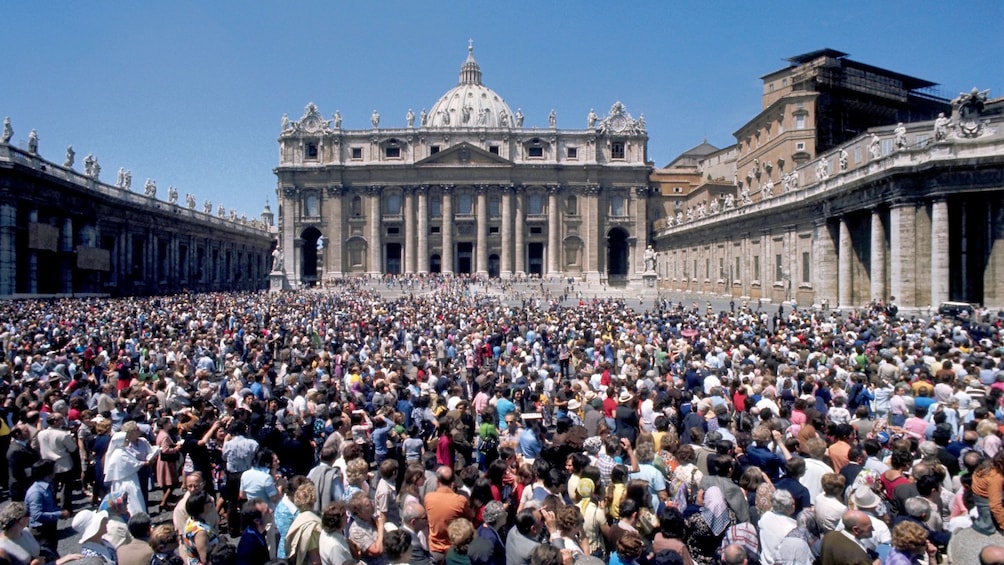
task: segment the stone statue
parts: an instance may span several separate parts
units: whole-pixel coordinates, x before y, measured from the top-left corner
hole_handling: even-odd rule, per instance
[[[787,193],[791,192],[792,188],[791,183],[791,175],[785,175],[782,177],[783,187],[783,193]]]
[[[466,124],[470,121],[472,109],[472,107],[468,106],[462,106],[462,123]],[[479,113],[479,123],[480,123],[484,113],[483,108]]]
[[[752,200],[749,188],[748,186],[744,186],[742,190],[740,196],[743,204],[751,204]]]
[[[204,201],[203,206],[203,212],[206,214],[211,214],[212,212],[212,202],[208,199]]]
[[[849,154],[845,149],[841,149],[839,155],[839,167],[841,171],[845,171],[848,169],[849,161]]]
[[[11,121],[9,117],[5,117],[3,131],[2,136],[0,136],[0,143],[7,144],[9,143],[14,133],[12,127]]]
[[[176,188],[172,186],[169,186],[168,193],[168,203],[173,205],[177,203],[178,199],[178,192]]]
[[[554,109],[553,108],[550,112],[548,117],[549,127],[554,128],[556,127],[556,113]]]
[[[232,221],[236,221],[238,217],[237,213],[235,209],[230,209],[230,214],[229,219]]]
[[[934,123],[934,132],[935,140],[940,142],[947,140],[951,124],[951,120],[945,116],[943,112],[939,114]]]
[[[339,111],[335,110],[337,111],[333,114],[334,129],[341,129],[342,125],[342,117]]]
[[[217,209],[217,216],[221,218],[222,218],[226,216],[226,210],[224,206],[225,205],[219,204],[218,208]]]
[[[291,129],[290,121],[287,113],[284,113],[281,120],[281,127],[283,133]]]
[[[637,121],[637,126],[640,131],[645,131],[646,129],[646,121],[643,113],[639,115],[639,119]]]
[[[706,215],[706,205],[703,201],[697,205],[697,214],[698,218],[704,218]]]
[[[95,156],[94,161],[92,168],[92,178],[96,180],[98,179],[100,175],[101,167],[99,163],[97,158]]]
[[[829,176],[829,163],[828,158],[823,157],[818,160],[815,169],[816,179],[821,181],[827,179]]]
[[[976,120],[982,113],[989,95],[989,90],[980,91],[975,87],[969,92],[963,92],[957,97],[950,102],[958,115],[960,122]]]
[[[904,149],[907,147],[906,128],[902,122],[899,122],[894,130],[895,147],[899,150],[900,149]]]
[[[450,125],[450,115],[448,110],[443,110],[438,113],[442,114],[442,125],[446,125],[446,126]]]
[[[683,223],[683,214],[682,212],[678,210],[675,215],[676,219],[676,224],[679,225]]]
[[[186,193],[186,205],[189,210],[194,210],[196,206],[196,199],[192,193]]]
[[[790,174],[790,180],[792,189],[797,189],[799,186],[799,173],[796,171],[792,171]]]
[[[283,255],[282,251],[280,247],[276,247],[272,253],[273,262],[272,263],[272,272],[281,272],[283,268],[282,264],[283,262]]]
[[[39,142],[37,131],[34,129],[32,129],[29,134],[28,141],[28,149],[29,153],[34,154],[38,154],[38,140]]]
[[[155,181],[149,178],[147,178],[144,185],[144,196],[151,198],[156,198],[157,188]]]
[[[115,186],[123,189],[125,182],[125,171],[124,167],[120,167],[117,172],[116,182]]]
[[[406,115],[406,117],[407,127],[410,128],[414,127],[415,115],[410,107]]]
[[[483,126],[487,124],[487,118],[490,111],[488,108],[482,108],[479,112],[478,120],[478,124]]]
[[[499,127],[508,127],[509,123],[509,118],[507,113],[504,109],[499,112]]]
[[[692,206],[688,208],[687,209],[686,214],[686,218],[688,222],[693,221],[694,217],[694,207]]]
[[[648,245],[644,253],[644,257],[645,273],[655,272],[657,264],[656,254],[652,245]]]
[[[710,214],[716,214],[718,213],[720,208],[719,201],[717,198],[712,200],[709,209]]]
[[[734,208],[735,204],[735,196],[730,193],[725,196],[724,207],[726,210]]]
[[[131,186],[132,178],[130,170],[126,170],[124,178],[124,190],[130,190]],[[95,168],[99,173],[100,167],[95,160]]]
[[[427,126],[428,116],[427,112],[425,108],[422,108],[421,112],[420,113],[420,125],[423,127]]]
[[[72,147],[72,145],[68,145],[66,152],[66,155],[64,163],[64,167],[71,168],[73,167],[75,159],[75,152]]]
[[[515,124],[517,128],[523,128],[524,116],[520,108],[518,108],[515,117]]]
[[[872,160],[876,160],[881,158],[882,156],[881,139],[877,135],[873,133],[869,145],[869,150]]]
[[[774,188],[775,186],[772,180],[769,177],[763,188],[764,191],[767,196],[773,196],[774,192]]]
[[[587,128],[595,128],[598,121],[598,116],[595,112],[594,109],[590,109],[587,119]]]
[[[93,174],[93,170],[95,159],[92,154],[88,154],[84,160],[84,175],[90,178]]]
[[[323,251],[325,247],[325,243],[324,236],[320,235],[316,243],[316,247],[317,251]]]
[[[371,123],[373,128],[378,128],[380,121],[380,114],[374,109],[372,114],[371,115]]]

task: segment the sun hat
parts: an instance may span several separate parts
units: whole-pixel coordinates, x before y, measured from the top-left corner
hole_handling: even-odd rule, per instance
[[[573,411],[577,410],[581,407],[581,403],[576,399],[572,398],[574,399],[569,400],[567,404],[568,410]]]
[[[630,402],[634,397],[631,393],[624,389],[617,398],[617,402],[622,404]]]
[[[871,509],[876,508],[879,504],[879,498],[870,488],[863,486],[859,486],[853,493],[851,496],[851,501],[855,509]]]
[[[77,513],[72,520],[72,528],[81,534],[79,539],[79,543],[83,543],[96,535],[100,529],[102,522],[108,520],[108,513],[104,511],[96,511],[85,509]]]

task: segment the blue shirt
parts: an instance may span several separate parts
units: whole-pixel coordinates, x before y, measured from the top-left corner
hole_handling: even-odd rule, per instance
[[[247,499],[259,498],[268,503],[269,507],[274,509],[276,505],[271,499],[278,493],[278,491],[271,473],[267,469],[257,468],[252,468],[242,474],[240,484],[240,491],[246,494]]]
[[[25,503],[30,519],[29,526],[35,528],[47,524],[55,524],[61,517],[61,511],[56,503],[55,496],[50,483],[42,481],[36,481],[29,488],[25,497]]]
[[[505,416],[515,411],[516,408],[513,402],[506,398],[501,398],[496,401],[496,408],[499,418],[498,426],[500,430],[507,430],[507,425],[505,421]]]
[[[533,430],[528,428],[521,431],[518,441],[518,445],[520,452],[524,458],[535,458],[539,457],[542,448]]]
[[[371,432],[371,438],[374,444],[374,453],[380,455],[385,455],[388,453],[387,442],[391,428],[388,424],[383,426],[376,428]]]

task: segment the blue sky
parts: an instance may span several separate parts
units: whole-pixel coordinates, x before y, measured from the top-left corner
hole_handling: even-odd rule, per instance
[[[760,110],[761,76],[787,65],[784,58],[826,47],[849,53],[851,59],[940,83],[939,94],[950,98],[974,86],[991,89],[991,97],[1004,96],[1004,3],[999,0],[944,2],[917,1],[763,2],[670,1],[604,2],[279,1],[77,2],[56,0],[45,2],[6,2],[2,8],[5,64],[0,77],[0,116],[12,117],[15,144],[24,144],[32,127],[38,130],[42,156],[61,163],[68,143],[76,149],[78,170],[88,152],[99,157],[103,179],[112,183],[120,165],[132,171],[136,191],[149,176],[157,181],[162,198],[170,184],[187,193],[256,216],[268,197],[274,205],[280,122],[283,112],[297,120],[307,102],[315,102],[326,117],[339,110],[346,128],[368,128],[371,110],[380,110],[384,127],[404,127],[406,111],[429,107],[455,83],[471,37],[485,83],[526,115],[526,126],[546,125],[548,111],[555,108],[559,127],[584,128],[590,107],[602,115],[619,99],[636,118],[644,113],[650,137],[649,158],[660,166],[704,139],[721,148],[735,142],[731,133]]]

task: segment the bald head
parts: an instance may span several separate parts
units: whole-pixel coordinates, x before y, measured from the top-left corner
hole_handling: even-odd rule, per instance
[[[867,539],[871,537],[872,533],[872,526],[871,519],[864,512],[857,510],[849,510],[842,515],[842,520],[845,530],[859,539]]]
[[[436,469],[436,474],[439,485],[440,486],[452,487],[454,482],[454,472],[452,468],[447,466],[441,466]]]
[[[1004,547],[992,545],[990,545],[982,549],[979,556],[980,565],[1004,565]]]
[[[726,546],[722,551],[722,562],[727,565],[744,565],[747,561],[747,557],[746,552],[742,545],[737,543],[733,543]]]

